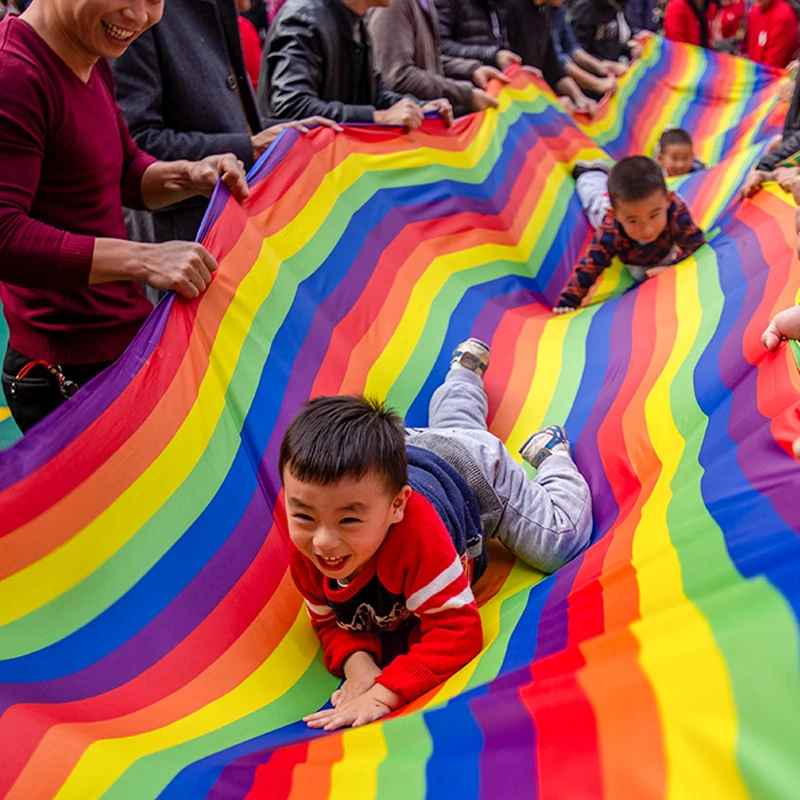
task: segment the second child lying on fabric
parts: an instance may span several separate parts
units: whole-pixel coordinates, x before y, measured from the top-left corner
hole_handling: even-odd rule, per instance
[[[276,521],[287,528],[291,540],[290,569],[322,646],[326,668],[347,680],[330,698],[333,706],[305,717],[308,726],[328,730],[375,721],[445,681],[480,653],[482,646],[481,620],[471,587],[487,566],[486,538],[496,538],[520,559],[548,573],[556,570],[587,547],[592,529],[591,500],[588,485],[574,464],[564,429],[555,425],[531,435],[519,452],[538,472],[534,480],[486,427],[487,401],[481,377],[489,362],[488,346],[472,338],[457,348],[446,380],[432,396],[428,428],[405,430],[401,419],[378,403],[350,395],[313,399],[288,428],[281,447],[279,467],[284,487],[285,519],[279,506]]]
[[[640,282],[692,255],[705,241],[703,232],[694,222],[688,208],[682,199],[667,189],[661,167],[653,160],[644,156],[633,156],[621,160],[610,170],[601,162],[578,162],[573,171],[579,197],[595,232],[586,255],[580,260],[554,309],[558,313],[574,310],[579,306],[602,272],[609,267],[614,257],[619,257],[636,281]]]

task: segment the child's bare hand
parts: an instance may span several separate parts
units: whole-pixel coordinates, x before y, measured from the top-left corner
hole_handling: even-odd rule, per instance
[[[331,703],[336,709],[361,696],[371,689],[375,684],[376,677],[380,674],[379,668],[376,675],[371,677],[364,676],[357,678],[352,678],[345,680],[341,687],[334,692],[331,697]]]
[[[795,306],[778,313],[769,324],[762,335],[761,340],[762,344],[769,350],[774,352],[780,342],[784,339],[800,339],[800,306]]]
[[[379,719],[392,712],[392,708],[368,693],[341,703],[335,708],[323,710],[302,718],[309,728],[320,729],[331,731],[347,726],[358,727]]]
[[[654,277],[670,268],[670,266],[657,266],[646,270],[646,275],[650,278]]]

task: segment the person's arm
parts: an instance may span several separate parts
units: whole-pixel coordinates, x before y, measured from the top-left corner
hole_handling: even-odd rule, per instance
[[[762,335],[761,342],[770,351],[774,352],[781,341],[791,339],[800,340],[800,306],[794,306],[780,312],[772,319]]]
[[[684,14],[682,9],[676,2],[676,0],[671,0],[666,5],[664,17],[664,37],[674,42],[689,42],[691,38],[688,33],[687,18]],[[688,0],[689,3],[694,0]]]
[[[609,223],[606,219],[595,233],[586,255],[578,263],[566,287],[560,296],[556,304],[556,309],[577,309],[602,272],[610,265],[616,250],[615,245],[616,238],[613,223]]]
[[[503,68],[507,65],[498,63],[498,54],[502,52],[501,48],[489,45],[469,45],[459,42],[456,38],[456,24],[461,10],[459,0],[435,0],[440,38],[440,51],[444,55],[467,59],[476,59],[487,65]]]
[[[772,172],[783,162],[790,158],[800,151],[800,130],[787,136],[784,136],[780,144],[771,152],[767,155],[763,156],[755,168],[762,172]]]
[[[609,71],[609,65],[585,51],[584,49],[579,46],[571,52],[571,57],[575,64],[588,72],[600,77],[606,77]]]
[[[679,197],[675,196],[673,201],[675,205],[675,213],[673,221],[673,234],[675,242],[681,249],[680,258],[684,259],[689,257],[705,243],[705,238],[702,229],[697,226],[692,217],[689,209]]]
[[[273,25],[277,26],[270,38],[264,56],[268,63],[267,71],[262,70],[259,86],[258,98],[262,114],[270,113],[277,118],[296,120],[312,116],[321,116],[339,122],[373,122],[376,109],[374,105],[352,105],[337,101],[325,101],[319,95],[325,67],[316,32],[312,23],[303,17],[304,10],[300,9],[294,14],[280,17]],[[271,79],[265,81],[265,74]]]
[[[290,545],[290,574],[304,601],[312,625],[322,645],[324,664],[332,674],[341,677],[345,676],[345,664],[350,657],[359,652],[368,653],[376,663],[380,661],[382,649],[380,640],[376,634],[345,630],[338,625],[335,616],[324,595],[324,577],[309,559],[298,550],[294,545]]]
[[[114,61],[112,68],[117,91],[117,100],[127,122],[134,140],[142,149],[163,161],[173,161],[183,159],[198,161],[211,155],[230,152],[234,153],[248,169],[255,163],[250,133],[214,133],[177,131],[165,125],[163,105],[163,77],[160,70],[154,31],[148,30],[129,46],[124,54]]]
[[[417,509],[407,508],[404,530],[384,541],[378,556],[378,577],[390,593],[404,595],[407,607],[420,620],[420,638],[405,654],[399,655],[376,677],[374,686],[356,699],[310,716],[306,720],[311,727],[333,730],[346,725],[356,725],[379,718],[443,682],[480,653],[483,641],[481,619],[460,558],[444,525],[428,501],[417,496]]]

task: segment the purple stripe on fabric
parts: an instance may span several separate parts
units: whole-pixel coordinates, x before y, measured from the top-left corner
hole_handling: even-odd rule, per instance
[[[470,710],[483,735],[484,743],[479,757],[480,769],[480,785],[478,797],[487,799],[500,798],[510,800],[535,798],[538,781],[535,756],[537,743],[535,724],[516,688],[504,687],[502,691],[497,690],[498,680],[490,685],[490,693],[470,701]],[[514,671],[527,674],[526,684],[531,682],[530,669]]]
[[[66,676],[37,684],[0,684],[0,717],[10,705],[28,703],[62,703],[101,695],[134,679],[167,655],[187,637],[214,611],[256,557],[267,533],[263,520],[271,518],[271,511],[262,492],[257,489],[239,522],[221,547],[192,580],[151,622],[106,657],[83,670]],[[184,676],[188,681],[196,676]]]
[[[0,453],[0,492],[34,472],[81,435],[123,392],[149,358],[163,333],[174,298],[170,295],[162,299],[151,313],[126,350],[114,364],[92,380],[73,397],[50,414],[10,448]]]
[[[498,326],[509,310],[529,305],[539,301],[540,295],[532,290],[528,289],[519,289],[507,294],[488,299],[476,318],[469,335],[480,338],[485,341],[491,342]]]
[[[637,292],[621,297],[616,303],[608,304],[597,314],[614,313],[609,338],[616,346],[610,354],[602,385],[576,448],[576,458],[583,474],[593,489],[593,509],[595,522],[601,537],[607,534],[618,515],[618,508],[612,488],[605,473],[599,450],[598,433],[608,414],[628,373],[632,349],[631,327]],[[567,600],[575,577],[584,559],[580,557],[559,571],[542,611],[535,655],[536,660],[566,649],[569,633],[569,609]]]
[[[745,339],[745,332],[763,298],[768,274],[768,266],[759,258],[752,258],[743,253],[739,262],[746,281],[741,311],[720,349],[719,364],[720,378],[732,393],[729,427],[730,436],[738,445],[736,455],[740,468],[754,489],[767,496],[778,514],[795,530],[800,532],[800,503],[796,500],[800,490],[800,476],[795,459],[778,445],[770,429],[770,421],[759,411],[757,395],[758,371],[747,362],[742,351],[742,343]],[[794,472],[795,478],[790,481],[776,481],[774,477],[784,471],[788,473]],[[798,491],[790,491],[790,485],[794,485]]]

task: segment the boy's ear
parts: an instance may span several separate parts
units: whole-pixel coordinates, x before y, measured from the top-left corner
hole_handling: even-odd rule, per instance
[[[659,150],[656,154],[656,159],[657,163],[663,167],[663,153]]]
[[[403,519],[406,506],[410,497],[412,490],[409,485],[405,485],[394,498],[392,502],[392,522],[395,523],[399,522]]]
[[[666,194],[667,199],[670,204],[673,200],[675,195],[674,196],[674,191],[668,190]]]

